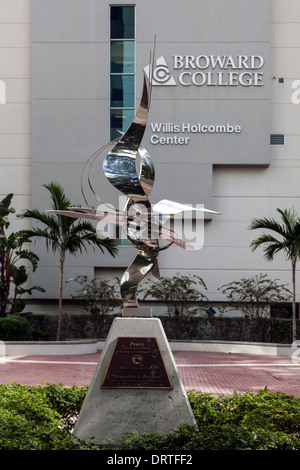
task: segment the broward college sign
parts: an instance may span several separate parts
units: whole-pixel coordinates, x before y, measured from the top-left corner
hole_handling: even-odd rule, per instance
[[[142,62],[147,77],[152,76],[153,91],[149,123],[145,136],[145,146],[149,151],[154,161],[160,164],[159,169],[162,178],[169,176],[168,198],[179,196],[182,202],[187,200],[203,204],[214,209],[213,200],[213,169],[218,166],[267,166],[270,162],[270,126],[269,103],[270,98],[269,23],[269,5],[267,0],[246,2],[242,0],[214,1],[205,0],[201,3],[202,21],[198,30],[196,26],[199,17],[176,32],[176,41],[169,36],[156,43],[156,59],[152,70]],[[192,23],[194,27],[193,34],[187,29]],[[183,186],[182,181],[190,182]],[[163,195],[158,192],[157,199]]]
[[[253,86],[263,86],[263,73],[261,70],[264,64],[264,57],[257,55],[238,55],[234,57],[230,55],[201,55],[197,56],[189,55],[173,55],[173,70],[180,70],[177,80],[171,75],[166,61],[163,56],[157,59],[155,68],[153,72],[153,85],[167,85],[172,86],[178,84],[185,86],[201,86],[205,85],[210,86],[236,86],[241,85],[246,87]],[[149,67],[146,67],[146,72],[149,78]]]
[[[209,95],[209,89],[223,88],[226,100],[229,104],[231,99],[236,99],[234,95],[229,96],[225,89],[244,88],[262,88],[264,84],[264,72],[265,58],[261,55],[254,54],[220,55],[211,54],[203,55],[174,55],[166,60],[165,56],[161,56],[156,60],[154,69],[150,71],[149,66],[145,67],[145,72],[148,77],[152,76],[152,84],[156,86],[183,87],[188,88],[186,92],[186,104],[190,106],[189,89],[195,87],[204,89],[204,101]],[[231,112],[229,106],[227,112],[226,120],[216,120],[208,122],[206,116],[203,122],[151,122],[150,127],[152,134],[149,138],[152,145],[188,145],[195,136],[208,134],[229,135],[234,136],[248,130],[241,123],[227,119]],[[218,115],[218,100],[213,103],[213,116]],[[247,101],[257,97],[247,93],[247,100],[243,103],[248,105]],[[264,91],[259,98],[265,97]],[[199,101],[199,106],[203,105]]]

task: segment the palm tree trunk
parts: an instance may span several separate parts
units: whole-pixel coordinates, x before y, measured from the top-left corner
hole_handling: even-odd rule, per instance
[[[296,294],[296,285],[295,281],[296,273],[296,256],[293,256],[292,261],[292,325],[293,331],[292,335],[293,339],[293,342],[296,341]]]
[[[3,302],[3,305],[1,305],[0,310],[0,317],[5,317],[6,305],[5,292],[6,292],[5,288],[6,284],[5,269],[4,263],[5,265],[4,251],[3,249],[0,254],[0,280],[2,284],[1,293],[2,296],[0,300]]]
[[[1,311],[1,316],[5,317],[7,314],[7,306],[9,298],[10,289],[11,273],[11,269],[7,252],[3,251],[3,254],[1,258],[1,267],[3,263],[3,278],[0,279],[3,283],[3,298],[4,304]]]
[[[63,285],[63,272],[65,257],[65,251],[63,248],[60,253],[60,264],[59,283],[59,302],[58,315],[58,319],[57,336],[56,341],[59,341],[60,337],[61,325],[62,309],[62,305]]]

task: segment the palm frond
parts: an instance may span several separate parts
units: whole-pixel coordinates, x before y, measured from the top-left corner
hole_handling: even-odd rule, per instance
[[[39,227],[28,230],[23,230],[19,232],[20,238],[21,239],[23,243],[31,241],[31,239],[35,239],[35,240],[39,238],[45,239],[47,249],[51,248],[55,253],[59,248],[60,244],[59,234],[56,231],[52,230],[48,227],[44,229],[38,228]]]
[[[71,228],[73,229],[68,233],[65,243],[66,250],[74,254],[77,250],[81,252],[87,250],[87,246],[97,247],[104,253],[105,250],[114,257],[118,253],[118,249],[116,245],[115,240],[107,239],[101,239],[97,237],[96,231],[92,224],[84,222],[80,222],[77,227],[77,225]]]
[[[252,241],[250,245],[252,250],[253,251],[261,245],[265,245],[264,250],[264,256],[267,260],[271,261],[276,253],[282,250],[285,252],[287,259],[291,260],[295,256],[300,256],[300,219],[298,214],[293,210],[288,209],[282,210],[278,208],[276,209],[281,216],[282,224],[271,218],[253,219],[248,229],[259,229],[268,230],[275,233],[281,237],[280,241],[271,234],[264,233],[256,239]]]
[[[71,202],[70,200],[66,195],[63,188],[59,184],[52,182],[51,183],[42,185],[50,192],[50,196],[52,201],[51,208],[54,210],[66,210],[71,206]]]
[[[296,225],[299,219],[294,209],[288,209],[282,210],[278,208],[277,209],[278,213],[280,213],[283,223],[289,233],[293,233]]]
[[[86,233],[93,232],[91,233],[96,233],[96,230],[93,224],[88,221],[83,220],[79,220],[76,225],[75,224],[72,228],[72,233],[78,235],[80,235]],[[79,219],[72,219],[76,221]]]
[[[262,245],[265,245],[263,249],[265,259],[269,261],[273,260],[274,254],[283,249],[284,248],[282,242],[278,240],[272,236],[267,234],[262,234],[261,236],[251,242],[250,246],[253,252],[255,250]]]
[[[256,219],[253,219],[250,224],[248,228],[248,229],[252,230],[256,229],[260,229],[273,231],[283,237],[286,237],[287,233],[286,228],[276,221],[277,220],[266,218],[260,218]]]
[[[57,217],[54,216],[45,212],[42,212],[37,209],[34,209],[30,210],[26,210],[17,217],[24,218],[30,218],[35,221],[39,222],[43,224],[51,230],[55,231],[59,229],[58,220],[57,222]]]

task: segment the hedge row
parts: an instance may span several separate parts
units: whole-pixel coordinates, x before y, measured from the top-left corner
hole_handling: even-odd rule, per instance
[[[300,450],[299,428],[300,416],[300,398],[278,393],[272,394],[266,388],[255,394],[248,392],[243,395],[235,394],[229,397],[223,396],[217,397],[199,392],[188,394],[192,410],[194,414],[197,426],[182,425],[169,433],[139,433],[133,430],[128,430],[128,435],[122,439],[118,449],[127,451],[146,450],[166,451],[183,450],[272,450],[283,451]],[[0,450],[104,450],[102,448],[76,441],[72,431],[88,387],[79,387],[66,388],[59,384],[46,384],[46,386],[23,386],[16,384],[0,385]],[[113,441],[110,448],[114,448]]]
[[[252,320],[242,317],[194,317],[187,321],[176,318],[161,317],[162,322],[166,333],[169,339],[196,340],[235,341],[258,342],[289,344],[292,342],[292,320],[279,318],[259,318]],[[297,323],[297,331],[300,335],[300,320]]]
[[[273,318],[259,318],[252,322],[242,317],[194,317],[188,320],[183,320],[179,318],[172,318],[165,316],[160,316],[161,320],[168,339],[193,340],[238,341],[244,341],[289,344],[292,342],[292,323],[291,319]],[[10,315],[5,318],[0,318],[0,340],[4,341],[23,340],[31,340],[35,341],[44,340],[54,341],[56,337],[57,325],[57,315],[26,313],[20,315]],[[100,321],[100,327],[101,334],[95,336],[95,330],[93,319],[88,314],[78,314],[64,313],[62,319],[61,340],[101,338],[106,338],[114,317],[111,315]],[[298,333],[300,333],[300,321],[297,322]]]
[[[108,333],[113,320],[115,316],[110,315],[99,321],[100,325],[98,325],[97,329],[100,334],[96,334],[95,324],[92,316],[84,313],[77,314],[67,313],[63,313],[62,318],[60,339],[63,340],[78,339],[105,338]],[[58,316],[55,314],[46,314],[24,313],[22,315],[28,322],[30,326],[32,340],[48,340],[52,341],[56,339]]]

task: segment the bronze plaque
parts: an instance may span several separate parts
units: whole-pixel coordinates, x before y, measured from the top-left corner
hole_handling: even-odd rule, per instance
[[[122,388],[155,389],[172,389],[172,387],[156,338],[146,337],[118,337],[116,341],[115,347],[101,388]]]

